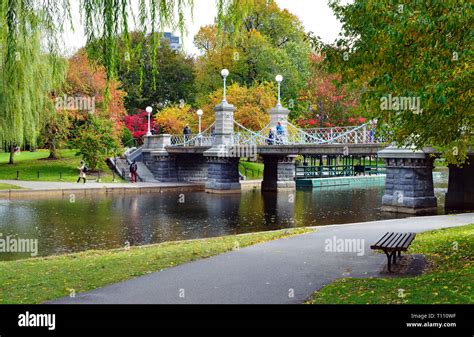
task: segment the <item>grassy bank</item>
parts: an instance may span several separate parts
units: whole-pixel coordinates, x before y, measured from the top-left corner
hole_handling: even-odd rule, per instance
[[[445,304],[474,303],[474,224],[466,226],[444,229],[418,234],[410,249],[408,254],[424,254],[429,262],[429,270],[424,274],[416,277],[371,279],[360,279],[344,278],[324,287],[313,295],[309,303],[318,304],[322,303],[329,304],[386,304]]]
[[[47,160],[50,151],[44,150],[39,150],[35,152],[24,151],[19,155],[15,155],[15,165],[8,165],[9,153],[0,153],[0,179],[10,180],[16,179],[18,170],[19,176],[19,180],[38,181],[58,181],[73,182],[77,180],[78,172],[77,168],[80,164],[81,157],[76,156],[76,150],[60,150],[61,158],[57,160]],[[101,173],[101,180],[104,182],[112,182],[112,173],[108,168]]]
[[[264,167],[263,163],[240,161],[239,166],[239,172],[243,175],[248,179],[262,179],[263,177],[263,173]]]
[[[72,289],[77,293],[90,290],[110,284],[157,271],[190,261],[216,255],[234,249],[251,245],[262,242],[286,237],[310,231],[309,229],[300,228],[283,230],[187,241],[171,242],[148,246],[104,251],[94,251],[42,258],[0,262],[0,303],[41,303],[47,300],[68,296]]]
[[[0,190],[9,190],[18,189],[22,189],[22,187],[17,186],[9,184],[0,183]]]

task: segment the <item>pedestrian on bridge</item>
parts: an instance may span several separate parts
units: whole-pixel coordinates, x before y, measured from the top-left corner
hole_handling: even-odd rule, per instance
[[[270,128],[267,140],[266,141],[267,145],[273,145],[274,143],[274,133],[272,129]]]
[[[189,141],[189,137],[191,133],[191,130],[188,124],[187,123],[183,130],[183,133],[185,142],[188,142]]]
[[[285,134],[285,131],[283,125],[282,126],[281,122],[278,122],[276,129],[276,136],[277,144],[282,144],[283,142],[283,138]]]

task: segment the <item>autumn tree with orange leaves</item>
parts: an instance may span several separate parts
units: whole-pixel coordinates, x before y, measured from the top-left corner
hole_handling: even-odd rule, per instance
[[[85,51],[80,49],[69,61],[69,66],[64,90],[65,96],[56,99],[66,101],[63,105],[73,123],[71,144],[77,149],[92,170],[104,165],[105,160],[108,156],[117,154],[119,151],[123,125],[122,119],[127,115],[123,102],[126,93],[119,89],[119,82],[113,81],[107,82],[106,73],[103,67],[90,62]],[[87,110],[82,106],[69,105],[69,101],[74,102],[72,98],[80,98],[89,103]]]
[[[114,81],[110,81],[107,88],[106,73],[104,67],[98,65],[90,62],[84,49],[80,49],[75,55],[70,58],[64,91],[68,98],[75,97],[93,98],[95,102],[95,107],[92,113],[97,117],[111,120],[119,132],[122,128],[122,118],[127,115],[123,102],[126,93],[119,89],[120,82]],[[75,120],[82,121],[87,119],[87,113],[76,108],[72,109],[66,109],[71,117]],[[106,90],[110,91],[108,101],[106,98]]]
[[[235,83],[231,85],[227,88],[227,101],[235,106],[234,119],[238,122],[249,129],[256,130],[260,130],[266,126],[269,122],[269,116],[268,111],[277,104],[276,93],[276,88],[274,84],[270,82],[264,82],[248,88]],[[203,127],[208,127],[215,119],[213,108],[222,101],[223,93],[223,89],[218,89],[210,94],[205,98],[201,107],[204,112],[203,119]]]

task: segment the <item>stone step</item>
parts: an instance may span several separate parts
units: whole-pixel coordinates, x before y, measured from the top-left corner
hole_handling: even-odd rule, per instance
[[[138,168],[137,173],[138,176],[140,181],[145,182],[158,182],[154,177],[154,175],[153,174],[143,162],[136,162]]]

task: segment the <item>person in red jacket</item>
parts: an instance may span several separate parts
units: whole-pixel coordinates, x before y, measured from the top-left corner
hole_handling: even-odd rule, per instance
[[[138,167],[135,160],[134,160],[130,166],[130,182],[132,183],[136,183],[137,181],[137,173]]]

